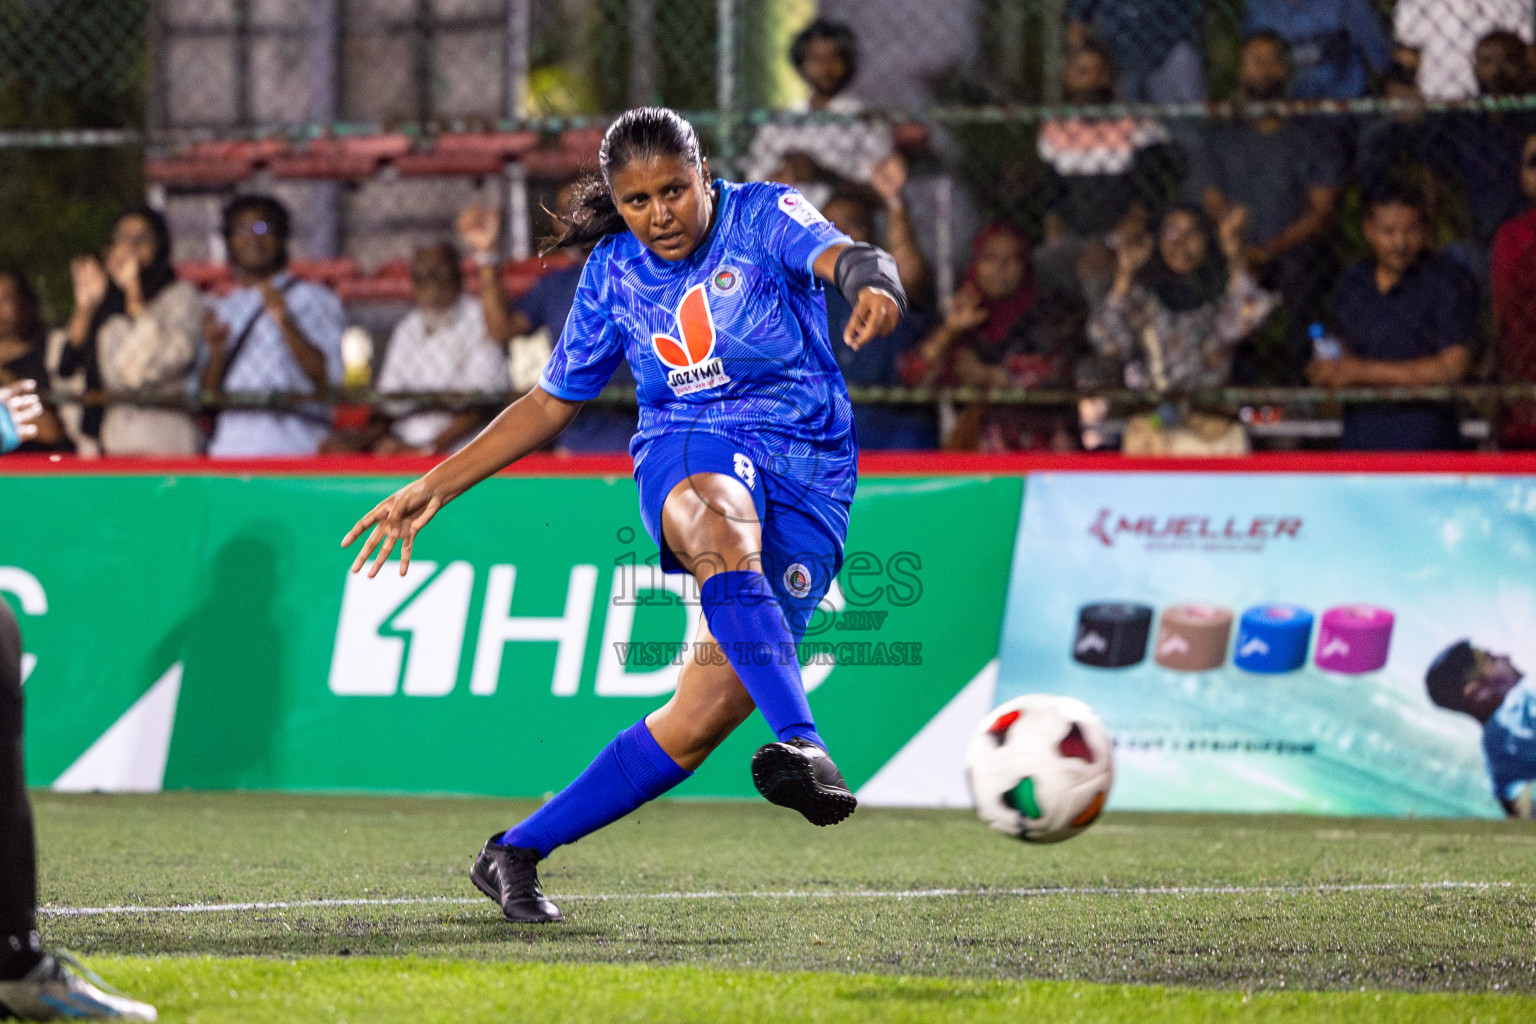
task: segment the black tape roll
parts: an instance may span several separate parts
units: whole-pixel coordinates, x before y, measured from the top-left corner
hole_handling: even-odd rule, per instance
[[[1083,664],[1101,668],[1122,668],[1137,664],[1145,659],[1154,610],[1146,605],[1123,602],[1107,602],[1087,605],[1080,608],[1073,652],[1074,659]]]

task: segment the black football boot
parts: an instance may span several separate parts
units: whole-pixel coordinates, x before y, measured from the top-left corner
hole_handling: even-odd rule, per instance
[[[786,742],[769,743],[758,749],[752,760],[753,781],[761,795],[770,802],[796,810],[815,826],[826,826],[841,822],[852,814],[857,806],[857,801],[830,757],[822,749],[797,736]]]
[[[560,909],[543,895],[538,882],[536,866],[540,856],[537,850],[499,845],[498,841],[503,834],[499,832],[490,838],[473,864],[470,874],[472,882],[485,895],[500,905],[505,919],[513,923],[551,923],[565,920]]]

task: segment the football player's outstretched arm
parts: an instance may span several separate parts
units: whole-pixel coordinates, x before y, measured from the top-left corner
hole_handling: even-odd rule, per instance
[[[414,537],[440,509],[475,484],[554,440],[574,418],[583,403],[559,398],[537,386],[500,413],[473,441],[420,478],[380,502],[353,526],[341,543],[346,548],[371,528],[372,532],[350,568],[357,573],[377,550],[367,575],[375,577],[399,541],[401,545],[400,576],[407,573]]]
[[[832,245],[817,257],[811,269],[817,277],[832,284],[842,292],[853,309],[842,340],[856,351],[871,340],[894,331],[905,310],[906,301],[894,260],[888,253],[866,243]]]

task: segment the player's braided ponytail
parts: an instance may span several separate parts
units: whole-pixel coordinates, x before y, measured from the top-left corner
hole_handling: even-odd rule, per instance
[[[599,151],[599,173],[588,175],[576,183],[568,208],[562,213],[565,231],[545,243],[543,254],[568,246],[583,247],[592,245],[607,236],[625,231],[627,227],[616,206],[611,188],[611,175],[634,160],[665,156],[682,157],[691,167],[702,168],[703,162],[700,144],[693,126],[673,110],[660,107],[643,107],[629,110],[612,123],[606,132]]]

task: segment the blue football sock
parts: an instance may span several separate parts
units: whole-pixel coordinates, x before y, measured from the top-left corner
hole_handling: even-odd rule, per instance
[[[783,613],[765,575],[755,571],[723,571],[710,576],[701,587],[701,603],[711,631],[748,692],[781,742],[800,736],[824,750],[826,746],[818,734],[803,686],[794,640],[784,620]]]
[[[690,777],[658,744],[642,719],[612,740],[574,781],[522,822],[501,836],[501,845],[538,850],[544,858],[557,846],[571,843],[607,825],[656,798]]]

